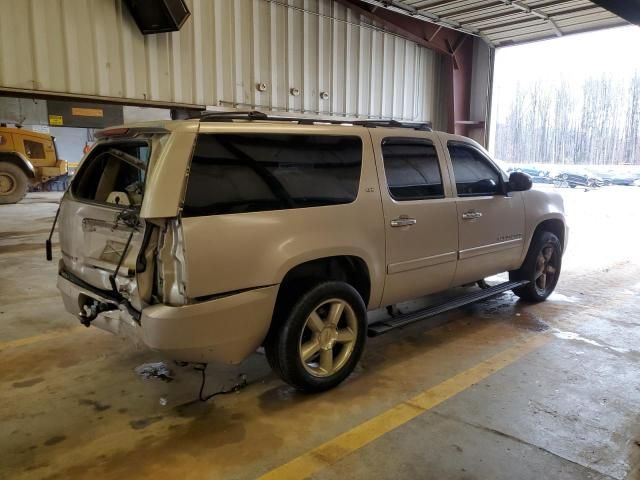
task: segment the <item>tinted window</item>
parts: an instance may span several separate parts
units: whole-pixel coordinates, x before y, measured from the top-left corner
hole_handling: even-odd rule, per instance
[[[149,158],[150,150],[148,143],[143,141],[128,141],[124,142],[111,142],[98,145],[94,148],[82,164],[82,166],[75,176],[70,191],[78,198],[103,203],[114,203],[120,205],[126,205],[139,206],[142,201],[144,186],[145,173]]]
[[[462,196],[485,195],[494,195],[500,191],[500,174],[480,152],[473,148],[456,144],[449,144],[448,147],[453,167],[455,181],[458,195]]]
[[[199,134],[192,161],[183,211],[184,216],[194,216],[237,213],[342,204],[354,201],[357,196],[361,168],[362,144],[360,137],[315,135],[257,134]]]
[[[24,142],[25,152],[29,158],[38,159],[45,159],[44,145],[42,143],[25,139]]]
[[[384,139],[382,149],[385,173],[390,194],[393,199],[401,201],[434,198],[440,198],[444,196],[444,192],[437,154],[435,148],[431,142],[422,139],[400,138]]]

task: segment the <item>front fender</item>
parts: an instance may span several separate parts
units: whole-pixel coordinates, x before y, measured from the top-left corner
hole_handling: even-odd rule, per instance
[[[553,192],[546,192],[538,190],[531,190],[524,192],[525,222],[525,247],[523,250],[521,261],[525,258],[536,230],[543,222],[551,220],[556,220],[562,223],[564,242],[564,249],[566,249],[566,243],[567,239],[566,230],[566,220],[564,208],[564,204],[562,196]]]

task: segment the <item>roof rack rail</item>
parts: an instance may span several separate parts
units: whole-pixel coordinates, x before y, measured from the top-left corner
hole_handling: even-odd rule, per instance
[[[432,131],[432,128],[430,122],[425,122],[421,123],[417,122],[401,122],[394,120],[361,120],[363,121],[358,121],[350,122],[355,125],[364,126],[369,128],[382,127],[409,128],[417,130]]]
[[[247,120],[291,122],[295,122],[301,125],[326,124],[339,125],[348,125],[361,126],[369,128],[382,127],[407,128],[424,131],[432,131],[431,124],[427,123],[400,122],[395,120],[378,120],[372,119],[360,120],[327,119],[307,117],[292,117],[273,115],[269,115],[263,112],[257,111],[229,111],[225,112],[203,112],[200,117],[200,121],[205,122],[227,122],[235,120]]]

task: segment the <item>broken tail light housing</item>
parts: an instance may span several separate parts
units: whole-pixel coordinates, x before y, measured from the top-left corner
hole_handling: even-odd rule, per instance
[[[95,137],[100,139],[103,138],[109,138],[113,137],[126,136],[129,132],[130,128],[109,128],[96,132]]]
[[[119,137],[133,137],[139,135],[167,134],[170,131],[161,127],[136,127],[132,128],[122,127],[117,127],[115,128],[109,128],[98,131],[95,135],[96,139],[101,139]]]

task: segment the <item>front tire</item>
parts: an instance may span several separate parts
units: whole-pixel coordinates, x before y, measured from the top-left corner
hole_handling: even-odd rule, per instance
[[[529,284],[513,289],[514,293],[523,300],[533,302],[543,302],[554,291],[560,275],[562,259],[562,246],[557,236],[547,231],[542,231],[535,234],[524,262],[520,269],[509,273],[510,280],[529,280]]]
[[[269,336],[265,344],[266,355],[273,369],[283,380],[297,389],[306,392],[320,392],[333,388],[346,379],[354,369],[362,354],[366,339],[366,308],[360,294],[349,284],[336,281],[327,281],[311,287],[283,314],[284,318],[275,320],[279,326]]]
[[[13,204],[18,202],[23,199],[26,194],[28,187],[28,178],[21,168],[13,164],[4,162],[0,162],[0,204]]]

